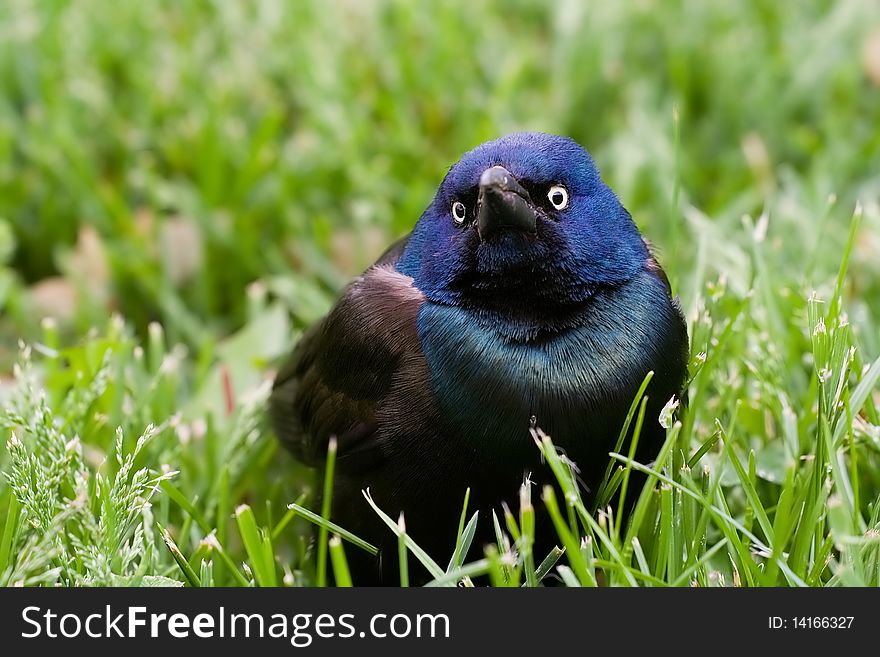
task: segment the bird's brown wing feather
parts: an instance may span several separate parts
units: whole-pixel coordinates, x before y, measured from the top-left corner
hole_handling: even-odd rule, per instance
[[[405,244],[405,238],[393,245],[370,269],[350,283],[328,315],[303,335],[290,358],[277,375],[270,401],[270,414],[274,428],[282,443],[302,462],[313,465],[324,459],[330,436],[337,437],[340,463],[356,462],[358,468],[368,468],[382,457],[382,442],[379,430],[380,416],[389,401],[418,358],[419,343],[416,327],[416,315],[424,298],[409,278],[392,269]]]

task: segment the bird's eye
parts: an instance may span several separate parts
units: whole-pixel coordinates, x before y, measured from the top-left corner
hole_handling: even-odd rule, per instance
[[[568,206],[569,200],[569,196],[567,190],[561,186],[557,185],[550,188],[547,195],[548,199],[555,209],[562,210]]]
[[[460,225],[465,221],[466,215],[466,208],[464,204],[459,201],[453,202],[452,212],[455,222]]]

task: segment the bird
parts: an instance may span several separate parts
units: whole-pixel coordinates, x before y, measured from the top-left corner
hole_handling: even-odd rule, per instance
[[[492,511],[515,506],[525,476],[536,485],[553,482],[531,434],[539,426],[576,466],[585,501],[594,498],[633,399],[650,371],[645,418],[635,458],[644,463],[654,459],[666,435],[657,418],[668,400],[682,396],[687,374],[688,334],[680,304],[650,246],[585,149],[569,137],[536,132],[511,133],[473,148],[452,165],[410,233],[392,244],[378,260],[346,286],[328,314],[305,332],[275,377],[268,407],[275,433],[297,460],[321,470],[331,440],[337,441],[330,520],[379,547],[377,558],[355,548],[347,551],[355,584],[398,586],[397,538],[365,501],[364,490],[393,519],[404,513],[407,534],[442,566],[453,555],[465,491],[479,515],[473,551],[495,540]]]

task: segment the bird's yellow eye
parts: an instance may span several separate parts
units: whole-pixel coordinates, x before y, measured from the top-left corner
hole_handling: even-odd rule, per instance
[[[563,210],[568,206],[569,200],[569,196],[567,191],[564,187],[557,185],[550,187],[547,197],[550,202],[556,210]]]
[[[465,221],[466,215],[466,208],[464,204],[459,201],[453,202],[452,211],[453,217],[456,223],[460,225]]]

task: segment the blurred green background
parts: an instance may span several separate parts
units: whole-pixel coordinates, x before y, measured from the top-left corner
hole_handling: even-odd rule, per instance
[[[868,0],[714,3],[692,1],[611,3],[468,0],[427,5],[405,2],[134,2],[6,0],[0,6],[0,364],[13,360],[18,336],[33,336],[41,316],[52,315],[75,337],[117,310],[143,333],[149,320],[161,321],[172,340],[197,345],[240,327],[247,318],[246,287],[261,279],[302,323],[315,319],[344,279],[366,266],[388,241],[412,227],[446,169],[465,149],[509,131],[533,129],[570,135],[588,148],[645,233],[660,246],[664,264],[677,281],[694,257],[694,235],[672,201],[680,182],[680,208],[692,205],[710,218],[719,248],[739,237],[741,214],[771,211],[772,235],[789,243],[772,265],[799,271],[820,239],[833,267],[845,233],[830,226],[819,236],[815,218],[830,192],[844,209],[831,220],[847,217],[857,196],[876,203],[880,188],[880,4]],[[864,246],[864,298],[877,315],[876,243]],[[678,147],[673,119],[675,107],[680,117]]]
[[[691,450],[708,443],[720,422],[737,422],[736,447],[752,457],[750,472],[769,509],[779,500],[779,485],[815,447],[819,354],[811,295],[832,298],[856,203],[863,212],[842,292],[854,346],[853,379],[880,353],[880,6],[876,0],[555,2],[468,0],[433,3],[394,1],[209,1],[3,0],[0,4],[0,402],[23,410],[0,417],[0,428],[17,431],[51,480],[74,435],[82,440],[81,458],[53,499],[25,516],[66,514],[81,471],[114,473],[115,427],[122,427],[127,452],[148,423],[160,424],[159,434],[136,458],[153,471],[181,470],[156,503],[155,516],[173,534],[195,569],[219,540],[237,564],[247,558],[231,520],[234,506],[249,503],[272,533],[278,557],[266,569],[309,572],[308,529],[290,534],[284,510],[307,486],[262,426],[259,389],[303,328],[323,315],[340,287],[415,223],[449,166],[474,145],[515,130],[538,130],[569,135],[585,146],[657,252],[687,312],[692,340],[692,371],[709,364],[691,389],[692,408],[680,441]],[[86,535],[103,560],[87,560],[72,542],[63,575],[46,576],[40,559],[12,566],[8,580],[119,583],[136,569],[182,577],[145,516],[143,542],[119,563],[119,544],[83,530],[21,531],[19,541]],[[880,486],[880,440],[873,392],[856,424],[862,493],[852,504],[867,515]],[[730,513],[750,524],[751,511],[725,458],[712,450],[703,461],[728,467]],[[21,340],[32,345],[38,356],[33,378],[13,375]],[[17,532],[19,524],[11,486],[0,480],[0,516]],[[203,582],[242,583],[242,574],[227,563]],[[821,562],[797,570],[811,585],[830,579]],[[95,518],[107,516],[99,488],[87,491]],[[718,555],[713,566],[733,578],[734,552]],[[0,470],[15,460],[0,444]],[[42,552],[35,542],[20,561]],[[843,346],[827,362],[844,362]]]

